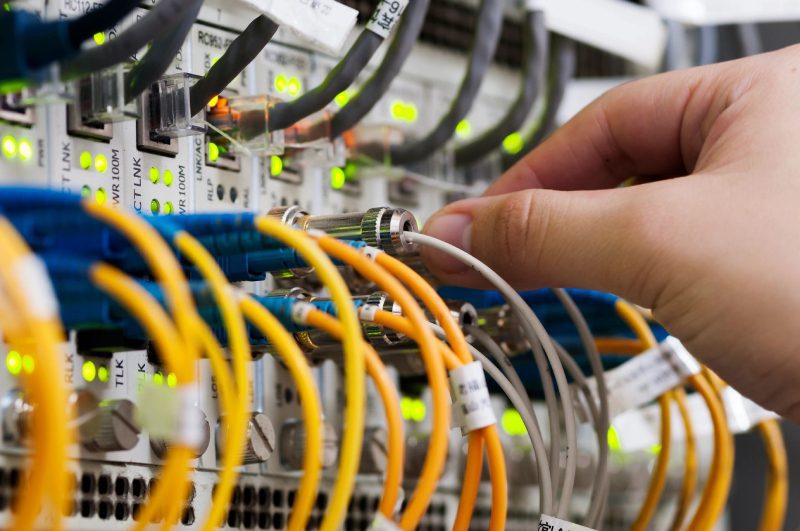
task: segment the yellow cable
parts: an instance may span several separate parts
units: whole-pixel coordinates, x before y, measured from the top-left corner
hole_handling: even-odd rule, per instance
[[[429,327],[427,319],[418,304],[398,280],[359,251],[333,238],[320,235],[317,240],[321,248],[330,255],[350,265],[363,276],[380,286],[403,310],[414,327],[431,388],[433,408],[433,423],[426,457],[414,491],[399,522],[401,528],[407,530],[415,529],[424,515],[436,489],[439,478],[443,472],[448,448],[451,409],[447,378],[441,357],[436,346],[436,339]],[[343,309],[338,306],[340,314]]]
[[[339,317],[344,329],[343,341],[346,405],[344,416],[344,429],[340,448],[338,474],[333,486],[329,504],[320,527],[320,531],[334,531],[340,527],[346,516],[350,498],[354,489],[360,461],[365,419],[365,362],[361,344],[362,338],[360,324],[352,303],[352,297],[343,279],[331,261],[304,232],[290,228],[274,218],[262,216],[255,220],[255,227],[261,232],[280,241],[285,245],[296,249],[305,262],[314,268],[321,282],[327,287],[339,313]]]
[[[786,451],[780,425],[777,420],[768,420],[760,422],[757,427],[764,443],[769,465],[764,505],[758,531],[779,531],[783,529],[786,512],[789,482],[788,477],[788,465]]]
[[[416,272],[399,260],[381,251],[376,255],[375,262],[404,283],[427,307],[444,330],[450,346],[463,364],[469,363],[473,361],[467,342],[461,329],[456,322],[450,310],[433,287]],[[507,475],[501,445],[487,442],[486,448],[489,459],[493,498],[490,521],[490,529],[500,531],[505,529],[507,514]],[[477,431],[481,437],[492,437],[500,441],[494,425]],[[468,501],[461,495],[458,513],[467,512],[462,504]],[[469,443],[473,445],[476,438],[470,436]],[[477,494],[475,491],[471,504],[474,505]],[[482,465],[483,453],[479,452],[479,457]],[[500,451],[499,456],[494,452]]]
[[[643,349],[640,341],[636,339],[620,338],[609,338],[599,337],[595,339],[595,344],[599,352],[609,354],[634,355],[641,353]]]
[[[458,505],[459,509],[456,514],[456,518],[452,527],[453,531],[468,531],[474,511],[474,504],[473,500],[477,498],[482,472],[484,445],[484,439],[482,435],[477,432],[471,432],[469,436],[464,474],[462,480],[462,488]]]
[[[97,263],[89,270],[89,276],[95,285],[117,301],[132,316],[139,322],[154,344],[167,370],[176,374],[180,371],[185,371],[182,353],[179,348],[182,343],[180,335],[173,325],[171,319],[158,302],[138,282],[114,267],[103,263]],[[179,445],[170,445],[156,489],[160,489],[173,495],[182,493],[189,485],[185,480],[189,461],[194,457],[194,449]],[[161,518],[166,526],[171,520],[170,510],[162,514],[162,507],[152,503],[145,506],[137,515],[138,521],[137,528],[142,528],[155,519]]]
[[[659,397],[659,403],[661,414],[661,447],[644,502],[631,528],[634,531],[643,531],[647,528],[655,513],[667,478],[670,453],[671,449],[671,426],[670,401],[673,396],[671,391]],[[635,333],[645,348],[652,348],[657,346],[657,342],[648,324],[641,315],[633,306],[622,299],[618,299],[615,305],[615,309],[620,316]]]
[[[63,529],[63,510],[67,502],[70,486],[67,480],[67,451],[73,439],[69,424],[68,412],[64,405],[67,401],[67,392],[63,376],[63,352],[60,345],[64,337],[57,315],[44,313],[42,301],[38,301],[38,310],[31,304],[29,286],[19,278],[17,267],[28,267],[21,260],[34,258],[23,240],[7,220],[0,218],[0,248],[3,252],[3,258],[0,262],[0,271],[3,286],[21,317],[17,323],[21,328],[12,327],[5,330],[11,346],[33,354],[36,369],[29,375],[23,374],[21,379],[23,387],[35,408],[36,416],[31,429],[31,446],[33,453],[28,470],[25,487],[27,495],[19,497],[10,530],[26,530],[32,528],[45,499],[45,494],[49,494],[52,510],[51,528],[55,530]]]
[[[179,348],[183,351],[182,362],[175,372],[179,385],[189,385],[196,383],[196,362],[199,357],[199,350],[197,329],[199,321],[186,280],[176,258],[154,228],[142,218],[128,212],[87,200],[82,205],[87,214],[113,228],[130,241],[145,260],[164,291],[166,300],[182,340]],[[185,498],[180,497],[181,491],[186,494],[186,473],[193,450],[175,445],[168,450],[163,471],[178,474],[183,477],[167,476],[159,482],[139,514],[140,518],[133,528],[142,530],[151,517],[160,514],[170,514],[183,509]],[[174,484],[178,490],[168,490]]]
[[[676,511],[671,528],[674,531],[679,531],[693,501],[697,485],[697,479],[698,459],[693,427],[686,399],[686,392],[682,389],[675,389],[674,394],[679,412],[683,423],[685,434],[684,473]]]
[[[209,512],[203,526],[206,531],[217,528],[227,509],[238,475],[237,467],[241,466],[250,417],[250,388],[248,374],[248,365],[252,360],[249,341],[245,324],[239,305],[233,296],[227,279],[212,256],[196,239],[182,230],[175,235],[173,241],[178,250],[192,262],[210,286],[226,329],[232,358],[234,379],[236,383],[236,406],[231,410],[224,436],[224,452],[222,462],[222,468]]]
[[[383,485],[383,492],[378,510],[389,519],[393,518],[396,504],[399,497],[402,483],[405,448],[404,426],[400,411],[400,401],[383,362],[370,344],[365,341],[364,346],[367,370],[375,385],[381,398],[386,418],[388,438],[387,451],[387,465]],[[342,336],[342,327],[337,319],[319,310],[311,310],[306,317],[308,325],[321,329],[333,337],[340,340]]]
[[[312,372],[305,357],[293,337],[269,311],[250,297],[245,296],[240,299],[240,306],[245,318],[255,326],[277,350],[295,382],[303,415],[304,424],[306,432],[306,443],[303,466],[303,474],[298,487],[294,505],[286,527],[290,531],[301,531],[305,529],[316,499],[321,474],[322,458],[322,408]]]

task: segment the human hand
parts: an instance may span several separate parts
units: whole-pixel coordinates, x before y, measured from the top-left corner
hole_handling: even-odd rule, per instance
[[[655,318],[684,343],[692,353],[740,391],[768,408],[799,422],[800,415],[800,269],[800,46],[732,62],[658,75],[618,87],[595,101],[497,180],[482,197],[449,204],[426,224],[424,232],[459,246],[484,261],[520,290],[546,286],[567,286],[609,291],[654,311]],[[422,251],[429,269],[447,283],[485,288],[476,274],[433,250]],[[631,176],[654,177],[657,181],[625,188],[613,188]]]

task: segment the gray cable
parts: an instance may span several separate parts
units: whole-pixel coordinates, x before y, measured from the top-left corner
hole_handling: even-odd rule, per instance
[[[406,8],[396,34],[381,63],[369,79],[361,87],[358,93],[350,99],[346,105],[338,112],[333,117],[330,124],[330,138],[336,138],[357,124],[374,106],[386,92],[393,79],[397,76],[415,44],[423,26],[430,0],[415,0]]]
[[[161,0],[136,23],[103,45],[82,51],[79,55],[61,64],[61,76],[63,80],[67,80],[86,75],[92,72],[104,69],[129,60],[129,58],[145,46],[161,28],[172,27],[184,18],[186,11],[186,0]]]
[[[364,29],[346,54],[328,74],[324,80],[316,87],[293,101],[278,103],[270,110],[269,121],[269,130],[274,131],[288,128],[304,118],[322,109],[327,105],[340,93],[350,86],[367,65],[384,40],[382,36],[368,29]]]
[[[421,161],[431,155],[451,138],[457,125],[469,112],[485,77],[498,44],[502,28],[504,0],[481,0],[481,5],[476,16],[477,26],[467,69],[457,93],[448,110],[432,130],[418,140],[390,147],[389,158],[394,165],[406,165]],[[363,148],[363,152],[380,161],[384,155],[384,147],[382,144]]]
[[[763,52],[763,45],[758,24],[754,23],[743,23],[737,25],[737,33],[743,58],[744,57],[758,54]]]
[[[454,157],[456,166],[465,166],[476,162],[498,147],[507,136],[516,131],[522,126],[537,98],[545,73],[548,54],[548,38],[544,12],[540,11],[527,11],[525,18],[525,26],[523,36],[523,61],[519,91],[514,101],[503,116],[491,127],[472,140],[456,148]]]
[[[190,0],[186,14],[183,18],[175,27],[167,28],[151,45],[144,57],[132,67],[126,79],[125,94],[125,103],[129,102],[146,90],[163,75],[179,52],[187,37],[203,4],[203,0]]]
[[[700,26],[698,31],[697,62],[698,65],[707,65],[717,62],[718,58],[718,32],[716,26],[708,26]]]
[[[546,513],[550,510],[543,509],[552,505],[553,489],[546,447],[537,421],[526,393],[520,394],[517,388],[503,373],[499,368],[495,365],[481,352],[472,345],[467,345],[474,358],[481,362],[484,370],[501,388],[511,402],[513,407],[519,412],[527,431],[536,461],[539,479],[540,512]],[[430,323],[431,327],[439,338],[446,339],[446,335],[443,329],[434,323]]]
[[[586,525],[592,528],[597,528],[607,498],[609,481],[608,468],[609,450],[607,434],[610,426],[610,417],[608,399],[608,391],[601,357],[595,343],[595,339],[584,316],[569,294],[563,289],[555,287],[552,291],[565,309],[577,330],[597,384],[597,399],[600,404],[598,415],[599,419],[595,423],[598,441],[598,461],[593,482],[594,486],[589,508],[587,512]],[[589,401],[593,406],[595,402],[593,397]],[[573,378],[577,381],[577,377],[573,374]]]
[[[665,21],[667,29],[667,41],[665,51],[663,69],[669,71],[680,69],[687,65],[689,55],[688,53],[686,28],[682,23],[669,19]]]
[[[517,316],[531,346],[540,344],[548,359],[561,398],[567,443],[565,451],[566,457],[565,476],[561,490],[560,501],[571,499],[576,469],[576,457],[575,453],[577,442],[575,416],[568,383],[556,349],[550,337],[538,318],[517,292],[501,277],[481,261],[455,246],[427,235],[411,232],[403,232],[402,237],[405,241],[431,247],[457,259],[478,273],[501,293]],[[555,516],[564,519],[568,508],[565,503],[559,503]],[[549,380],[546,369],[542,374],[543,384]],[[556,468],[556,478],[560,469]],[[554,415],[558,418],[557,409]],[[554,514],[543,509],[548,514]]]
[[[557,34],[551,34],[550,55],[548,77],[544,107],[531,130],[526,133],[524,145],[518,153],[504,156],[503,161],[504,167],[509,167],[521,157],[536,147],[548,136],[554,131],[557,125],[557,114],[563,100],[567,85],[574,78],[576,66],[576,47],[575,42],[568,38]]]
[[[253,20],[245,30],[236,37],[225,52],[216,63],[212,66],[204,77],[196,82],[190,89],[190,108],[192,117],[201,112],[212,98],[224,90],[246,66],[252,62],[270,41],[278,29],[279,25],[264,15],[260,15]]]

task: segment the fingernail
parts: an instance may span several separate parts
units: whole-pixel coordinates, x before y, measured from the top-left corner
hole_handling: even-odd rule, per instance
[[[425,225],[424,232],[433,237],[450,243],[468,252],[470,248],[472,217],[465,214],[446,214],[435,218]],[[458,260],[438,251],[429,250],[426,252],[428,265],[445,274],[458,274],[464,272],[469,268]]]

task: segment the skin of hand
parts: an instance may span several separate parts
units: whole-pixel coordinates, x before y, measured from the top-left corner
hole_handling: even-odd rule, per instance
[[[425,232],[459,246],[487,263],[519,289],[564,285],[612,292],[646,308],[698,358],[746,396],[796,422],[800,422],[800,45],[774,52],[735,61],[654,76],[619,86],[592,103],[502,176],[481,197],[456,202],[439,211],[425,226]],[[431,271],[450,284],[485,288],[477,275],[435,251],[425,250],[422,255]],[[631,176],[647,177],[652,182],[624,188],[614,188]]]

